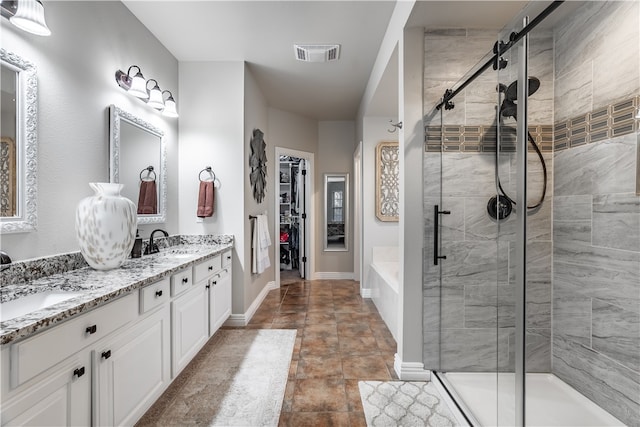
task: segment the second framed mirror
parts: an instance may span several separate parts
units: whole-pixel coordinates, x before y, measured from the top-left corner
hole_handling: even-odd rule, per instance
[[[166,221],[167,176],[166,171],[166,149],[162,131],[149,123],[111,104],[110,109],[110,177],[111,182],[124,184],[122,195],[137,204],[138,224],[161,223]]]
[[[324,174],[324,196],[325,206],[324,210],[325,214],[324,227],[324,251],[348,251],[348,199],[349,175],[345,173]]]

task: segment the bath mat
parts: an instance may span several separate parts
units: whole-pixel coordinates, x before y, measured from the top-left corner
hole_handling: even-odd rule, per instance
[[[429,382],[416,382],[394,381],[387,382],[375,381],[360,381],[358,384],[367,424],[370,427],[390,427],[401,426],[405,427],[414,426],[418,427],[431,426],[453,426],[457,425],[453,414],[433,384]]]
[[[211,426],[277,426],[282,405],[296,334],[296,330],[257,330],[223,329],[218,331],[199,353],[136,425],[141,426],[183,426],[188,425]]]

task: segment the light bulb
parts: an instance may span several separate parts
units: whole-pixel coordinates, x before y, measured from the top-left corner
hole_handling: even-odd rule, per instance
[[[162,110],[164,107],[164,103],[162,97],[162,93],[157,83],[154,79],[150,79],[147,83],[154,82],[155,86],[150,90],[149,95],[149,99],[147,103],[150,107]]]
[[[46,24],[44,14],[44,7],[40,0],[18,0],[18,6],[15,14],[9,18],[10,22],[17,27],[23,30],[36,35],[47,36],[51,35],[51,31]]]

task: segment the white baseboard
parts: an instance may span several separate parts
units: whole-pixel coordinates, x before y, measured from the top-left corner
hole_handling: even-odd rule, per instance
[[[323,280],[353,280],[354,276],[354,272],[314,272],[314,279]]]
[[[372,289],[370,288],[361,288],[360,291],[361,297],[364,298],[372,298]]]
[[[255,299],[249,308],[245,313],[241,314],[231,314],[224,324],[225,326],[238,327],[242,327],[247,325],[253,316],[260,305],[264,300],[269,291],[280,288],[277,286],[275,281],[269,281],[265,286],[258,296]]]
[[[394,369],[400,380],[407,381],[431,381],[431,370],[424,370],[424,364],[419,362],[403,362],[400,357],[396,352],[394,360]]]

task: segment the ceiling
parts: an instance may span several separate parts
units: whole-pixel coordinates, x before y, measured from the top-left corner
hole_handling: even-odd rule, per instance
[[[271,106],[318,120],[354,120],[395,4],[395,0],[366,0],[320,1],[300,0],[164,1],[122,0],[126,6],[179,61],[246,61],[265,96]],[[434,28],[501,28],[525,6],[525,1],[419,1],[406,26]],[[341,44],[340,61],[322,63],[311,63],[295,61],[293,43],[326,44]],[[395,103],[388,103],[389,96],[397,98],[397,70],[393,76],[395,67],[386,67],[392,75],[383,78],[379,92],[373,100],[381,104],[371,108],[381,115],[393,113]]]

